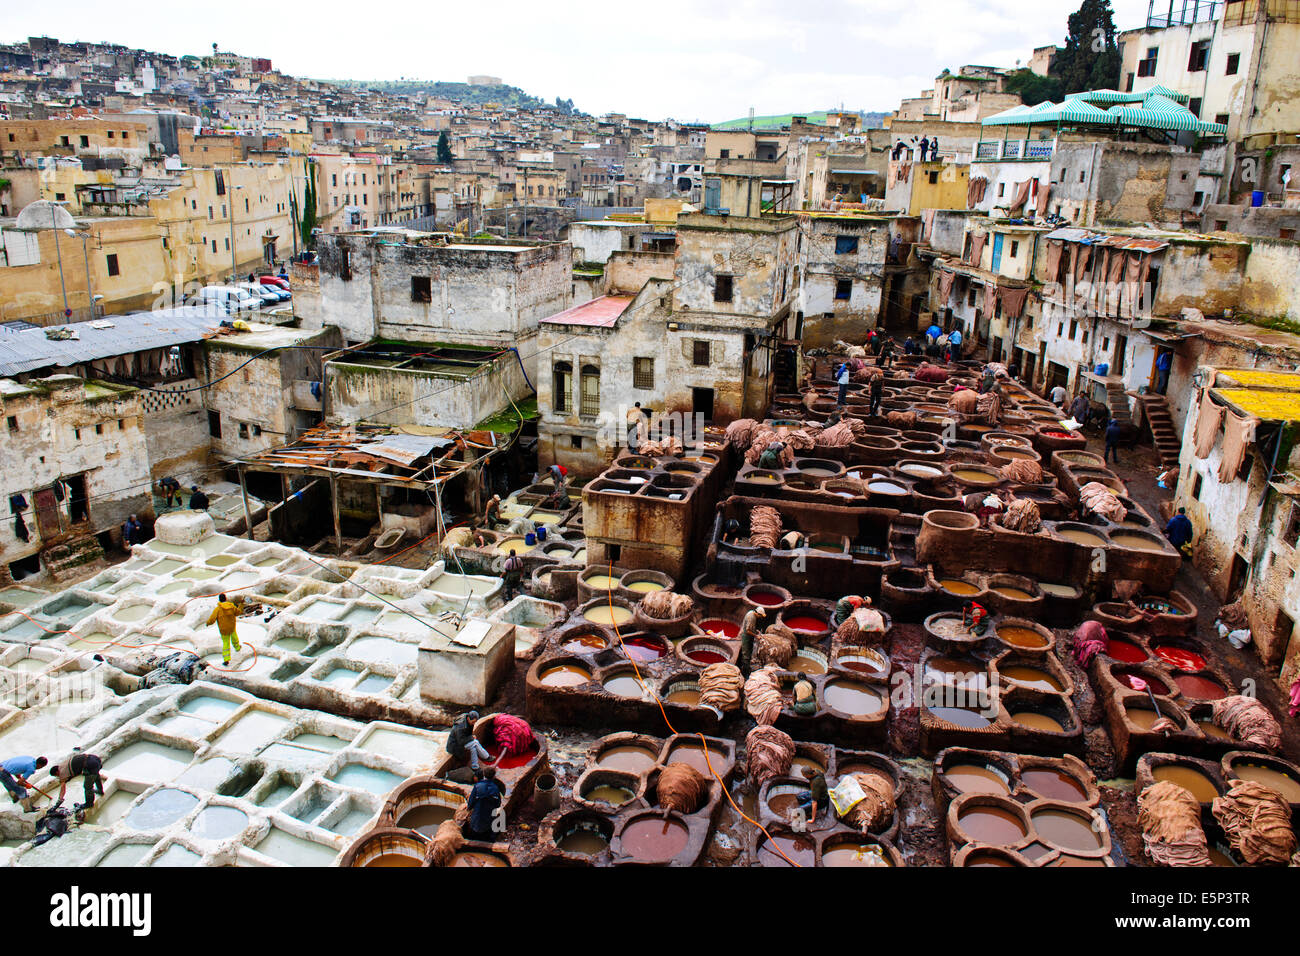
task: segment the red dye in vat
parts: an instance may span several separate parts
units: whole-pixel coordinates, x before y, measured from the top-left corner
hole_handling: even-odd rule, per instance
[[[738,637],[740,629],[738,625],[729,621],[718,619],[709,619],[701,622],[699,626],[702,630],[716,634],[720,634],[728,638],[734,638]]]
[[[1142,663],[1148,658],[1145,652],[1137,645],[1126,641],[1115,639],[1108,639],[1106,649],[1107,655],[1119,661],[1126,663]]]
[[[1148,689],[1155,694],[1168,694],[1168,688],[1164,683],[1154,677],[1147,677],[1131,674],[1115,674],[1119,682],[1133,690],[1144,691]]]
[[[495,761],[495,766],[500,770],[514,769],[524,766],[536,757],[539,751],[538,745],[534,742],[525,753],[501,756],[502,747],[498,744],[493,744],[487,748],[489,754]]]
[[[713,650],[699,649],[691,652],[687,655],[689,659],[700,664],[707,665],[726,662],[729,659],[723,654]]]
[[[811,633],[820,633],[826,631],[828,626],[826,621],[815,617],[803,615],[796,615],[784,619],[785,625],[796,632]]]
[[[633,636],[623,640],[624,653],[630,658],[639,661],[646,661],[661,658],[667,653],[667,646],[658,638]]]
[[[1068,439],[1076,437],[1070,433],[1056,430],[1051,430],[1043,433],[1046,437],[1058,439]]]
[[[748,593],[749,599],[755,603],[767,607],[771,607],[779,605],[783,603],[783,598],[775,592],[760,590],[755,590]]]
[[[1179,647],[1166,645],[1154,648],[1155,654],[1169,664],[1180,669],[1192,671],[1205,669],[1206,660],[1199,654]]]
[[[1184,696],[1198,700],[1217,700],[1228,696],[1228,691],[1216,682],[1197,675],[1179,675],[1175,677],[1175,682]]]

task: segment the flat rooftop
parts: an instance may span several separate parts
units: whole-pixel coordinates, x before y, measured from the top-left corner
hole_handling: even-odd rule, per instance
[[[596,327],[614,327],[618,319],[626,310],[633,300],[634,296],[602,296],[542,320],[543,322],[562,325]]]

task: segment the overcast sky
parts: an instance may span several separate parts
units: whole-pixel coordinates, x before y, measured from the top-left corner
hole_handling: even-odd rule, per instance
[[[9,42],[49,34],[65,41],[105,41],[178,55],[210,52],[213,41],[226,50],[271,58],[276,68],[291,74],[326,78],[463,80],[470,74],[493,74],[542,98],[566,97],[587,113],[618,111],[645,118],[720,121],[745,116],[752,105],[759,115],[832,107],[887,111],[930,86],[937,73],[969,63],[1004,66],[1027,61],[1034,47],[1063,41],[1076,0],[680,0],[545,3],[534,0],[391,0],[374,4],[319,2],[268,6],[248,0],[226,0],[215,8],[125,0],[109,8],[90,0],[65,0],[55,8],[8,2],[0,39]],[[1148,0],[1111,0],[1120,31],[1144,25]]]

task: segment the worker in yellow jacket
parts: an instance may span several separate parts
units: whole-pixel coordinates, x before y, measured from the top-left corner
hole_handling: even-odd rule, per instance
[[[241,648],[236,632],[236,623],[238,615],[238,609],[234,603],[229,601],[226,594],[219,594],[219,602],[207,621],[208,626],[216,622],[222,641],[223,664],[229,665],[232,646],[237,653]]]

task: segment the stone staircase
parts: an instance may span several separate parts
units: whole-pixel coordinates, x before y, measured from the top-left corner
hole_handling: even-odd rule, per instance
[[[44,550],[41,555],[43,565],[56,579],[77,568],[105,557],[103,549],[98,539],[93,535],[88,534],[52,546]]]
[[[1128,396],[1121,381],[1116,379],[1106,382],[1107,404],[1112,418],[1118,420],[1121,426],[1128,429],[1133,425]]]
[[[1153,393],[1147,393],[1139,396],[1146,420],[1152,433],[1154,444],[1164,467],[1178,467],[1181,449],[1181,438],[1174,423],[1165,396]]]

